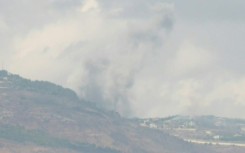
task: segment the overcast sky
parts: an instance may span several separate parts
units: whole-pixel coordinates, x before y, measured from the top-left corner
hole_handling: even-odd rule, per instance
[[[0,60],[8,71],[33,80],[47,80],[74,89],[81,98],[95,103],[100,106],[117,111],[124,116],[153,117],[161,117],[178,114],[193,115],[213,115],[245,118],[245,4],[245,0],[116,0],[0,0]]]

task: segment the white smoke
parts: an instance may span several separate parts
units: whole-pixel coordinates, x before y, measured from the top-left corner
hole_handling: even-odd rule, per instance
[[[222,48],[210,46],[210,34],[214,33],[226,40],[226,36],[222,31],[226,31],[230,36],[235,28],[226,28],[222,23],[222,26],[191,23],[180,18],[182,14],[178,14],[180,5],[174,5],[181,2],[164,3],[160,0],[127,0],[123,1],[117,0],[85,0],[81,1],[63,0],[23,1],[13,0],[0,2],[0,30],[1,60],[7,61],[8,68],[11,72],[16,73],[32,79],[48,80],[74,89],[82,99],[92,102],[99,106],[120,112],[123,116],[138,116],[145,117],[164,116],[176,114],[213,114],[225,116],[239,116],[244,105],[244,73],[239,69],[235,72],[224,67],[227,58],[223,58],[223,41],[218,37],[214,40],[222,44]],[[222,105],[222,109],[214,109]],[[224,45],[229,46],[229,42]]]

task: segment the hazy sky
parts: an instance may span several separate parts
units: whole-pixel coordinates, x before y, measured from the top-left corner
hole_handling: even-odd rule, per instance
[[[34,80],[48,80],[75,90],[81,98],[95,103],[106,108],[115,110],[126,116],[153,117],[159,117],[177,114],[198,115],[210,114],[229,117],[240,117],[245,118],[245,17],[245,0],[239,0],[101,0],[0,0],[0,60],[10,72],[15,73]]]

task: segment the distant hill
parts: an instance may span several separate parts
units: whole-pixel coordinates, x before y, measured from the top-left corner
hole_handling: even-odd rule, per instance
[[[8,152],[13,153],[58,153],[123,153],[211,153],[215,152],[215,149],[209,146],[193,144],[189,142],[184,141],[180,138],[158,129],[153,129],[139,125],[142,120],[125,119],[115,112],[102,110],[95,107],[92,103],[81,101],[73,91],[46,81],[32,81],[10,73],[6,71],[0,71],[0,153]]]
[[[170,134],[188,142],[196,143],[201,144],[210,144],[222,146],[228,146],[232,147],[236,146],[241,147],[243,153],[245,150],[245,120],[239,119],[232,119],[213,116],[183,116],[175,115],[177,116],[172,116],[165,118],[159,118],[139,119],[136,121],[141,126],[159,130]]]

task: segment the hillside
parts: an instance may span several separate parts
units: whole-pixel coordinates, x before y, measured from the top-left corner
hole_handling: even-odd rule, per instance
[[[57,153],[55,152],[64,153],[144,153],[199,153],[214,152],[212,148],[207,146],[193,144],[182,140],[165,132],[141,126],[133,120],[123,118],[115,112],[102,110],[94,106],[90,103],[81,101],[73,91],[45,81],[31,81],[5,71],[0,71],[0,153],[12,153],[16,152],[21,153]]]
[[[165,118],[157,118],[141,119],[137,119],[136,122],[143,127],[148,127],[146,128],[154,129],[168,133],[190,143],[197,144],[210,145],[214,148],[218,150],[218,152],[225,152],[225,150],[229,152],[233,151],[238,152],[237,149],[241,152],[245,152],[245,120],[241,119],[234,119],[226,118],[211,116],[181,116],[178,115]]]

